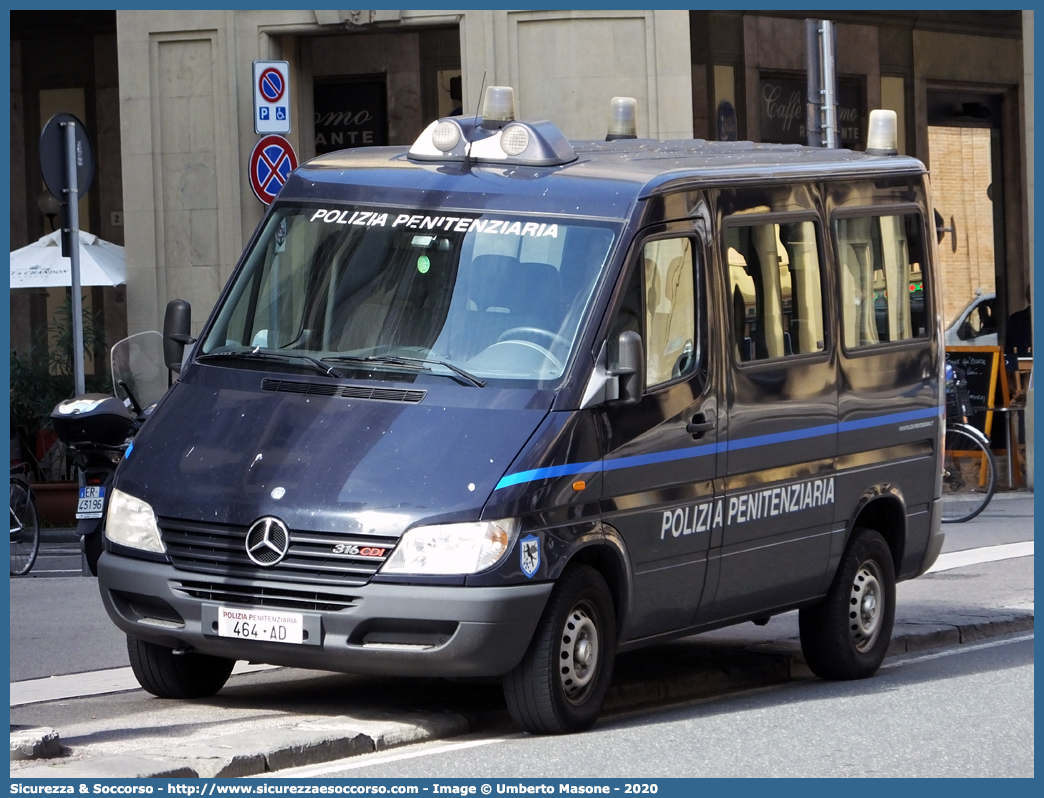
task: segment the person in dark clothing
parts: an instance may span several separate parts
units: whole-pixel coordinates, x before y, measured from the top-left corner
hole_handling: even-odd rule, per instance
[[[1005,354],[1006,370],[1010,373],[1018,370],[1018,358],[1032,356],[1032,316],[1030,303],[1030,292],[1027,288],[1027,308],[1014,313],[1009,317],[1005,332]]]

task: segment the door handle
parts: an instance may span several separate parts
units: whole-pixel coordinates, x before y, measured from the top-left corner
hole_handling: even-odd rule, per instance
[[[686,432],[692,435],[694,441],[703,438],[705,433],[715,428],[715,421],[708,421],[705,414],[701,412],[694,415],[691,421],[686,427]]]

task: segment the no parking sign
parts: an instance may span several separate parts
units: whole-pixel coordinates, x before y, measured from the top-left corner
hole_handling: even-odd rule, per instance
[[[289,66],[287,61],[253,61],[254,128],[256,133],[263,134],[270,133],[285,134],[290,132]]]
[[[298,165],[296,155],[290,143],[280,135],[269,135],[258,141],[253,150],[249,160],[248,173],[252,189],[260,201],[267,205],[271,204],[291,173]]]

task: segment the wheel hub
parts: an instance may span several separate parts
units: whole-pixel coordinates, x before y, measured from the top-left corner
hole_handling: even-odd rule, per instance
[[[599,636],[597,626],[586,607],[577,605],[569,614],[560,635],[559,660],[559,673],[563,690],[567,699],[574,703],[582,701],[598,670],[599,648]]]
[[[876,641],[881,629],[884,605],[884,598],[879,567],[875,561],[868,560],[859,567],[852,585],[850,600],[849,625],[850,637],[856,649],[861,652],[869,650]]]

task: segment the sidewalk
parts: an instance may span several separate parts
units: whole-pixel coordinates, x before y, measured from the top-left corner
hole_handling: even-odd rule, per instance
[[[233,677],[223,694],[202,702],[162,702],[136,692],[11,708],[12,722],[45,727],[44,719],[65,727],[48,742],[45,738],[54,728],[18,729],[20,756],[48,756],[43,749],[72,743],[61,758],[35,762],[12,762],[11,777],[235,777],[261,774],[419,742],[475,733],[509,733],[513,730],[496,683],[357,677],[280,669]],[[610,722],[614,713],[812,678],[800,652],[796,611],[775,617],[763,628],[748,623],[620,655],[601,722]],[[898,586],[896,623],[889,657],[1031,631],[1034,624],[1032,555],[936,572]],[[69,707],[83,702],[79,717],[71,717]],[[136,731],[132,739],[126,736],[128,720]],[[16,727],[12,726],[12,755],[14,759]]]

